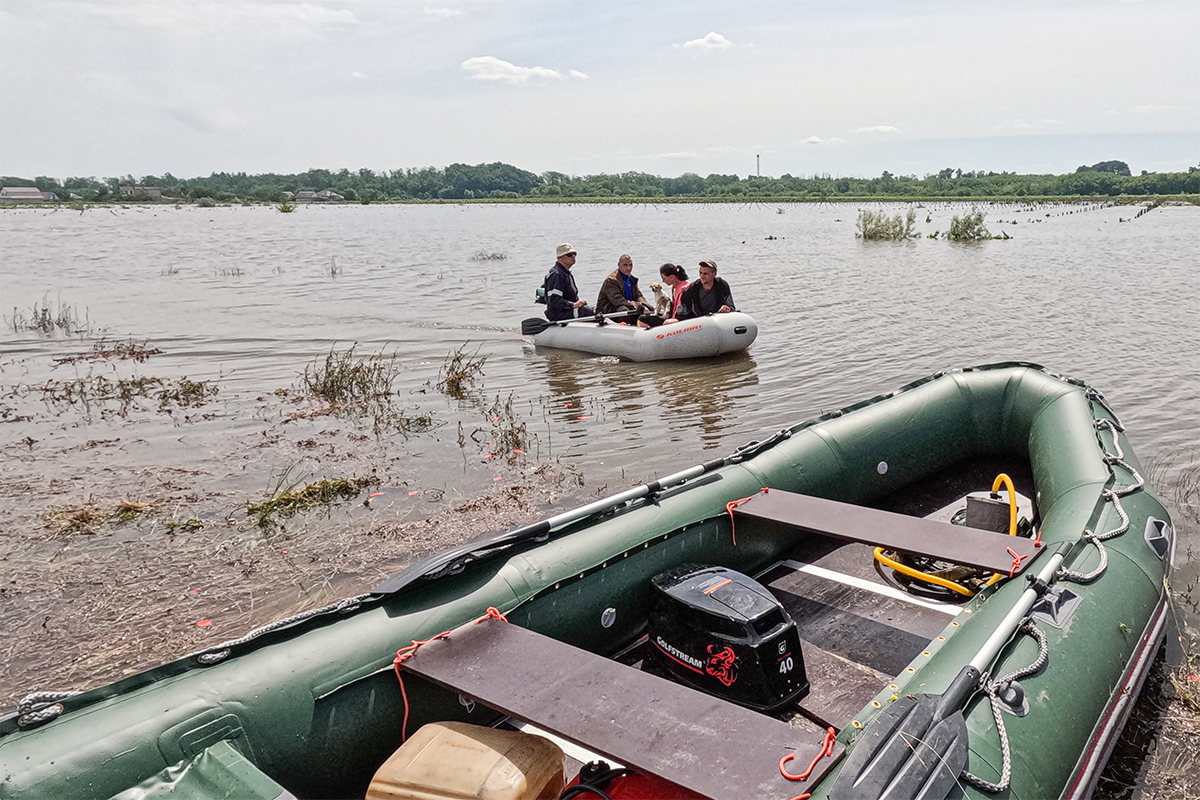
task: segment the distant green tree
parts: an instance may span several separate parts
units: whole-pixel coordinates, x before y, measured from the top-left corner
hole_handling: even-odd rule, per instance
[[[1089,171],[1109,173],[1124,176],[1131,176],[1131,172],[1129,167],[1124,161],[1109,161],[1099,162],[1091,166],[1081,166],[1076,169],[1076,172],[1084,172]]]

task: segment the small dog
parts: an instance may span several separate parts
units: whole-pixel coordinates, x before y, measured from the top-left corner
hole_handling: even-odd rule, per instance
[[[662,285],[658,283],[652,283],[649,287],[653,293],[655,298],[655,314],[665,319],[670,316],[672,304],[672,299],[664,294]]]

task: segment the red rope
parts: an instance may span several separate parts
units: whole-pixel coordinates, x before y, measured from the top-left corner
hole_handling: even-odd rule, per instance
[[[1010,547],[1006,547],[1007,553],[1014,558],[1013,559],[1010,571],[1008,577],[1012,578],[1020,567],[1022,560],[1031,557],[1028,555],[1020,555]]]
[[[419,647],[434,641],[448,637],[452,631],[448,630],[425,640],[412,640],[412,644],[398,650],[393,662],[394,670],[397,677],[402,695],[404,710],[402,729],[402,743],[407,740],[407,731],[410,712],[410,707],[400,667],[406,661],[414,655]],[[494,607],[489,607],[484,615],[475,620],[473,624],[478,624],[489,618],[493,618],[508,622],[507,618]]]
[[[804,781],[809,777],[822,758],[832,755],[836,734],[836,730],[832,727],[828,727],[820,750],[804,772],[797,775],[788,772],[784,765],[794,757],[794,753],[788,753],[779,760],[779,770],[782,776],[789,780],[796,781]],[[806,795],[801,795],[791,800],[798,800]]]
[[[726,504],[726,510],[730,517],[731,521],[731,533],[733,546],[736,546],[736,538],[735,523],[733,511],[737,506],[758,495],[753,495],[732,501]],[[765,487],[760,490],[765,494],[769,490]]]

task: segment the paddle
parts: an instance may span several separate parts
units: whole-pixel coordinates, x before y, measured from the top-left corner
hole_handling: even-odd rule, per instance
[[[963,707],[978,689],[981,674],[1005,645],[1061,565],[1071,545],[1064,543],[1057,550],[968,665],[964,666],[944,694],[905,696],[895,701],[874,721],[854,747],[829,794],[830,800],[872,800],[910,798],[937,800],[945,798],[957,782],[967,763],[969,744]]]
[[[556,321],[550,321],[540,318],[527,318],[521,322],[521,335],[526,336],[534,336],[551,327],[564,325],[577,322],[595,322],[615,317],[629,318],[629,312],[617,312],[617,313],[598,315],[591,317],[576,318]]]

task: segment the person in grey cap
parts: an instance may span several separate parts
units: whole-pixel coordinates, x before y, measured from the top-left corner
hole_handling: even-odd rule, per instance
[[[710,258],[699,262],[699,280],[692,283],[684,293],[680,301],[677,318],[681,320],[718,313],[728,313],[736,310],[730,288],[727,282],[717,276],[717,265]]]
[[[547,307],[545,314],[548,320],[556,321],[595,316],[595,312],[580,299],[574,277],[570,270],[575,265],[576,252],[572,245],[565,243],[556,247],[556,261],[544,280],[545,300]]]

